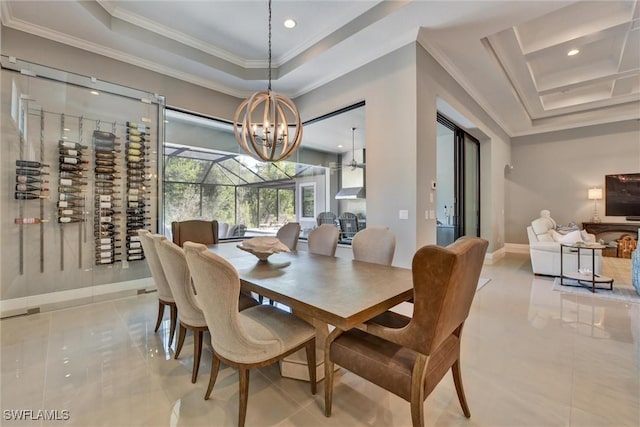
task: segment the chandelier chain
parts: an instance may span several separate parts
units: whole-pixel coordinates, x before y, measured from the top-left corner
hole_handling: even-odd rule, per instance
[[[268,5],[268,91],[271,92],[272,68],[272,48],[271,44],[272,34],[272,4],[271,0],[269,0]]]

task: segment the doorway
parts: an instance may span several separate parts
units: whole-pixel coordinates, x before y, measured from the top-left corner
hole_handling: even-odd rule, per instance
[[[438,112],[437,117],[437,181],[438,185],[437,202],[437,245],[446,246],[463,235],[480,237],[480,150],[479,141],[443,115]]]

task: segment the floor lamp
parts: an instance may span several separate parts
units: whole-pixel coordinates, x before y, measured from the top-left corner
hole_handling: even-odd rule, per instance
[[[598,208],[597,204],[599,199],[600,201],[603,197],[602,189],[600,188],[590,188],[592,189],[588,189],[588,199],[590,200],[594,200],[594,211],[593,216],[590,222],[597,223],[601,222],[601,219],[599,217],[598,212]]]

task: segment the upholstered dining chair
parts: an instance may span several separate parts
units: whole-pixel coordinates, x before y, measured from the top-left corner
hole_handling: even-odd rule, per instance
[[[204,315],[196,301],[195,294],[191,281],[191,277],[186,260],[183,249],[171,242],[161,235],[152,235],[153,239],[168,282],[175,298],[176,305],[178,306],[179,332],[174,359],[179,358],[188,330],[193,331],[194,349],[194,359],[192,371],[192,383],[196,383],[201,358],[203,334],[208,328]],[[255,299],[240,293],[239,300],[239,309],[242,310],[258,304]]]
[[[172,229],[172,238],[174,243],[181,247],[182,247],[185,241],[190,241],[207,245],[217,244],[219,240],[218,237],[218,224],[217,220],[208,221],[204,220],[188,220],[179,222],[175,221],[171,223]]]
[[[340,226],[341,232],[341,238],[346,239],[352,239],[359,230],[358,217],[354,213],[348,212],[344,212],[338,217],[338,221]]]
[[[141,229],[138,232],[144,253],[154,281],[156,285],[158,294],[158,315],[154,331],[157,332],[162,321],[165,307],[168,306],[170,309],[170,326],[169,347],[173,341],[177,320],[177,307],[175,300],[158,256],[152,237],[152,233],[147,230]]]
[[[352,249],[355,260],[386,265],[391,265],[394,256],[396,244],[396,239],[395,234],[386,227],[379,227],[371,226],[360,231],[352,238]]]
[[[298,242],[301,227],[298,222],[289,222],[281,227],[277,232],[276,237],[291,250],[296,250]]]
[[[250,369],[269,365],[305,347],[309,369],[311,393],[316,394],[315,343],[315,328],[292,314],[270,305],[259,305],[242,311],[238,311],[238,299],[240,291],[240,282],[238,273],[228,261],[212,253],[204,245],[187,242],[184,246],[187,261],[196,291],[196,300],[202,309],[210,331],[213,350],[211,376],[205,396],[205,400],[209,399],[217,378],[220,362],[239,369],[239,410],[238,425],[242,427],[245,423],[248,399],[249,373]]]
[[[366,323],[366,330],[352,329],[343,333],[337,328],[328,336],[325,347],[325,415],[330,417],[332,404],[334,363],[372,382],[410,402],[412,423],[414,427],[424,427],[423,402],[450,368],[463,414],[469,419],[470,413],[462,385],[460,363],[461,333],[473,299],[488,244],[486,240],[473,237],[462,237],[446,248],[430,245],[419,249],[414,256],[412,264],[414,291],[414,316],[410,318],[391,312],[387,312]]]
[[[309,232],[308,238],[308,252],[316,254],[330,256],[335,256],[335,254],[339,237],[339,230],[335,225],[327,224],[323,224]]]
[[[229,225],[227,222],[219,222],[218,227],[218,240],[223,239],[228,237]]]

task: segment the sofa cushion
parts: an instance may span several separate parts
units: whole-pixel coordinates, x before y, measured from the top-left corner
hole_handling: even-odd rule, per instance
[[[554,229],[554,225],[553,221],[549,218],[539,218],[533,221],[532,221],[531,225],[535,234],[539,236],[548,232]]]

